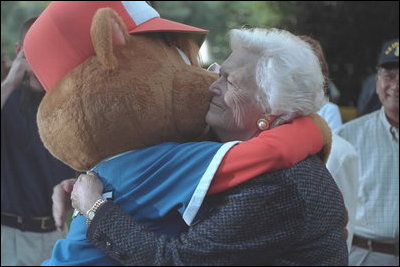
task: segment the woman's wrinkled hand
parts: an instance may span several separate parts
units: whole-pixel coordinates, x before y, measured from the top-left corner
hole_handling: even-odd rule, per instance
[[[87,211],[93,206],[96,201],[102,197],[103,187],[101,180],[97,177],[95,173],[91,172],[87,174],[81,174],[74,185],[71,195],[72,207],[78,210],[85,216],[87,216]]]

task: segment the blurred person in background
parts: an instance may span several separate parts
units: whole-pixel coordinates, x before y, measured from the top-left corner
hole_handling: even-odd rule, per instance
[[[358,181],[358,155],[354,147],[346,140],[334,133],[332,134],[332,145],[330,154],[326,165],[332,176],[337,184],[343,195],[345,204],[349,218],[347,226],[348,236],[347,241],[348,247],[350,250],[354,231],[354,224],[357,201]],[[308,36],[301,36],[299,37],[310,44],[318,58],[320,62],[322,71],[324,76],[324,88],[326,95],[329,89],[329,69],[321,46],[318,40]],[[340,112],[336,104],[328,102],[318,113],[322,116],[324,116],[331,128],[337,129],[341,124]],[[325,112],[320,111],[325,108]]]
[[[331,86],[337,87],[330,81],[329,68],[325,58],[324,53],[320,44],[318,40],[311,38],[313,37],[303,35],[299,37],[310,44],[318,58],[320,62],[322,72],[324,76],[324,88],[325,96],[327,101],[323,107],[317,113],[324,118],[332,130],[332,131],[336,129],[342,125],[342,120],[340,112],[338,105],[330,101],[331,93]]]
[[[357,107],[357,112],[359,116],[362,116],[366,114],[370,113],[379,109],[382,105],[376,92],[376,73],[373,73],[366,77],[364,81],[363,80],[362,90],[358,98]]]
[[[382,104],[381,109],[344,124],[338,131],[338,134],[348,141],[353,144],[359,154],[359,180],[358,199],[355,223],[355,229],[349,261],[351,265],[399,266],[399,135],[399,43],[398,38],[384,44],[378,60],[376,82],[376,92]]]
[[[44,94],[44,90],[32,72],[25,58],[22,49],[22,44],[26,33],[36,18],[31,18],[24,22],[21,29],[20,41],[16,47],[17,56],[13,62],[10,69],[1,86],[1,265],[13,266],[18,265],[38,265],[45,259],[49,257],[54,243],[57,239],[64,237],[65,232],[57,232],[52,215],[52,197],[53,186],[65,179],[73,177],[75,172],[51,156],[41,142],[36,123],[36,115],[38,106]]]
[[[328,78],[326,82],[325,91],[327,101],[328,100],[324,106],[318,111],[318,114],[324,118],[327,122],[331,129],[334,131],[340,127],[343,123],[341,114],[339,106],[333,101],[332,102],[332,98],[331,94],[332,92],[331,88],[333,87],[336,88],[332,81]],[[329,75],[329,72],[327,68],[327,75]]]
[[[3,81],[7,75],[11,66],[11,61],[6,54],[2,53],[1,56],[1,81]]]

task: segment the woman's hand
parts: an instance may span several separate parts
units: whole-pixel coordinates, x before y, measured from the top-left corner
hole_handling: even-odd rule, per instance
[[[57,230],[62,231],[65,225],[65,218],[68,212],[72,208],[71,206],[70,195],[74,185],[77,179],[73,178],[69,179],[63,181],[57,185],[53,187],[52,202],[53,202],[52,206],[52,210],[53,216]]]
[[[103,185],[100,179],[92,171],[87,174],[81,174],[74,185],[71,195],[72,207],[78,210],[85,216],[87,216],[87,211],[93,206],[96,201],[102,197]]]

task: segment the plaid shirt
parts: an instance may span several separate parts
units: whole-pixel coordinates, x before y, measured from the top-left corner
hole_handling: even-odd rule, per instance
[[[313,156],[288,169],[262,175],[256,179],[251,180],[219,195],[219,202],[206,218],[191,226],[188,231],[183,233],[177,238],[156,235],[138,223],[111,202],[106,203],[98,211],[88,230],[88,238],[108,255],[122,264],[129,265],[348,265],[346,238],[343,233],[346,222],[345,210],[342,196],[337,186],[322,162],[317,157]]]
[[[358,171],[359,173],[359,182],[357,200],[357,209],[355,217],[355,229],[354,233],[361,236],[389,243],[398,243],[399,237],[399,137],[398,128],[392,126],[388,121],[382,108],[379,110],[349,122],[344,125],[338,130],[338,134],[352,144],[355,148],[359,155]]]

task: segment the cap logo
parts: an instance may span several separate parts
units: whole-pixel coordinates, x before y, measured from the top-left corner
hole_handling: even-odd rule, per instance
[[[399,56],[399,43],[398,41],[391,44],[391,45],[387,47],[384,53],[386,55],[390,54],[395,48],[394,54],[395,56]]]

